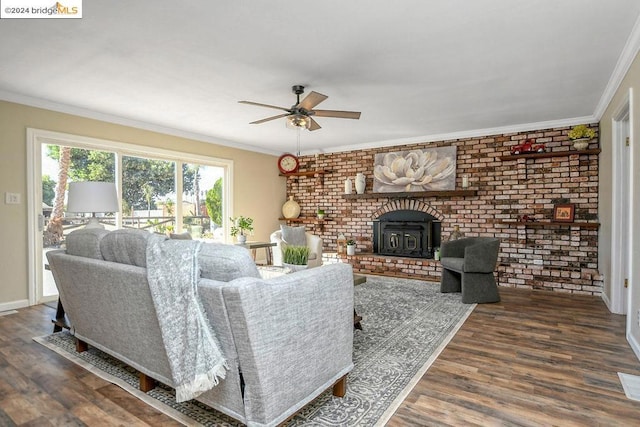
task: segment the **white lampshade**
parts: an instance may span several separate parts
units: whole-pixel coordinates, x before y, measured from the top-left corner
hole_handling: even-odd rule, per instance
[[[108,182],[70,182],[69,187],[67,206],[67,212],[90,213],[110,213],[119,211],[119,204],[115,184]]]

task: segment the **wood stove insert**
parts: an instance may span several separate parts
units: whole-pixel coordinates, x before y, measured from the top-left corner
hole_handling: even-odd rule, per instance
[[[375,254],[420,258],[433,258],[435,248],[439,247],[441,242],[441,222],[431,215],[421,211],[411,210],[396,210],[382,215],[373,222],[373,250]]]

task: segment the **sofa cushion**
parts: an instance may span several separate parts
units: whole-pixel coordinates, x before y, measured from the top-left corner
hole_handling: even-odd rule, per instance
[[[146,268],[146,252],[147,240],[151,234],[145,231],[132,229],[122,229],[113,231],[104,236],[100,243],[100,248],[103,258],[107,261],[133,265]]]
[[[102,260],[103,258],[100,248],[101,239],[110,232],[102,228],[83,228],[71,232],[66,238],[66,252],[71,255],[80,256]]]
[[[451,257],[443,257],[441,260],[442,267],[459,272],[463,272],[465,259],[463,258]]]
[[[306,246],[306,235],[304,226],[298,226],[294,227],[285,225],[281,225],[282,236],[282,240],[288,245],[293,246]]]
[[[219,243],[204,243],[200,249],[198,259],[200,270],[200,277],[223,282],[228,282],[241,277],[249,277],[260,278],[260,274],[248,250],[244,247]]]

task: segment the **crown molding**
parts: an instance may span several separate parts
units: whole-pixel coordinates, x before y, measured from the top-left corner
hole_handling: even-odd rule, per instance
[[[48,100],[16,94],[11,92],[0,90],[0,100],[58,112],[101,121],[105,122],[164,134],[233,148],[243,150],[276,156],[282,154],[275,150],[271,150],[227,140],[214,138],[210,136],[135,120],[59,103]]]
[[[582,116],[573,118],[513,125],[491,128],[479,129],[457,132],[429,135],[400,139],[366,143],[355,145],[347,145],[335,147],[325,150],[311,150],[300,154],[304,155],[315,154],[325,154],[349,151],[369,149],[434,142],[487,137],[494,135],[499,135],[512,133],[516,133],[573,126],[578,124],[595,123],[599,121],[594,116]]]

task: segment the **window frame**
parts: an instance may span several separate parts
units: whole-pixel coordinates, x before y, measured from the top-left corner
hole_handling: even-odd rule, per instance
[[[233,160],[125,142],[34,128],[26,128],[27,154],[27,186],[29,255],[29,304],[35,304],[38,293],[37,286],[42,287],[42,279],[39,265],[42,261],[42,246],[38,209],[41,205],[42,195],[41,185],[35,185],[42,180],[41,151],[44,144],[58,145],[78,148],[113,152],[115,156],[115,177],[118,197],[122,207],[122,157],[126,155],[158,160],[171,161],[176,162],[176,205],[181,208],[175,212],[177,229],[182,228],[182,163],[206,165],[223,168],[223,212],[224,242],[229,243],[229,232],[231,224],[228,218],[233,217]],[[116,227],[122,228],[122,211],[116,213]],[[163,137],[159,135],[159,140]]]

